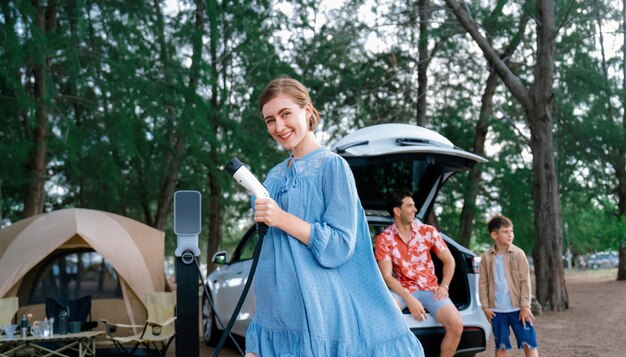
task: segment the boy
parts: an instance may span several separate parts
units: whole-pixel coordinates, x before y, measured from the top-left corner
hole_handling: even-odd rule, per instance
[[[518,349],[524,349],[525,357],[538,356],[538,346],[535,329],[533,324],[534,318],[530,308],[531,300],[531,286],[528,262],[524,251],[512,244],[514,236],[513,231],[513,225],[510,219],[502,215],[495,215],[487,224],[491,236],[495,244],[484,254],[481,261],[479,283],[479,292],[483,310],[487,318],[492,324],[496,350],[496,357],[507,356],[507,350],[512,349],[509,338],[511,326],[516,337]]]

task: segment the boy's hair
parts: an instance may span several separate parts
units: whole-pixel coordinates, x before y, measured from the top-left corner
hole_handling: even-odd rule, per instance
[[[487,227],[490,233],[495,231],[502,227],[511,227],[513,224],[511,220],[505,216],[500,214],[498,214],[490,219],[488,223],[487,222]]]
[[[402,205],[402,200],[406,197],[412,197],[412,193],[409,191],[398,191],[394,192],[390,193],[392,194],[387,195],[386,202],[387,211],[393,219],[394,215],[393,209],[396,207],[401,207]]]

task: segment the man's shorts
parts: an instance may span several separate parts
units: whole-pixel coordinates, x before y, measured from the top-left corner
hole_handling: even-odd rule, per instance
[[[533,324],[526,322],[525,327],[519,318],[520,310],[512,312],[495,312],[495,316],[492,320],[492,324],[496,350],[508,350],[512,349],[510,342],[510,326],[513,330],[517,341],[518,350],[526,346],[531,349],[539,348],[536,337],[536,331]]]
[[[434,299],[434,292],[426,290],[417,290],[411,294],[421,302],[424,307],[432,316],[436,318],[437,313],[440,308],[446,305],[454,305],[452,301],[448,297],[437,300]],[[406,302],[399,295],[392,291],[390,291],[393,297],[399,304],[401,310],[407,307]]]

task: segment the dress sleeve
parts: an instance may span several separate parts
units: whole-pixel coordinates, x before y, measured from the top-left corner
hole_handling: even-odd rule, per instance
[[[357,237],[358,199],[354,178],[346,161],[339,157],[330,158],[323,166],[324,175],[321,181],[322,185],[324,204],[323,213],[320,221],[311,223],[309,247],[319,264],[328,268],[338,267],[348,260],[354,252]]]

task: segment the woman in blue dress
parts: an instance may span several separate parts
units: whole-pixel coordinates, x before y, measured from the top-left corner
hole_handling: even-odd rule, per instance
[[[256,313],[246,333],[246,357],[313,356],[317,357],[348,356],[423,356],[422,346],[408,328],[401,313],[395,305],[382,279],[374,258],[368,225],[358,197],[352,172],[344,159],[319,144],[313,132],[319,122],[319,113],[314,107],[306,88],[297,80],[282,77],[270,82],[259,99],[260,110],[270,135],[291,154],[287,159],[270,170],[264,183],[272,198],[259,198],[254,201],[255,221],[264,222],[270,227],[263,245],[254,282],[256,301]]]

